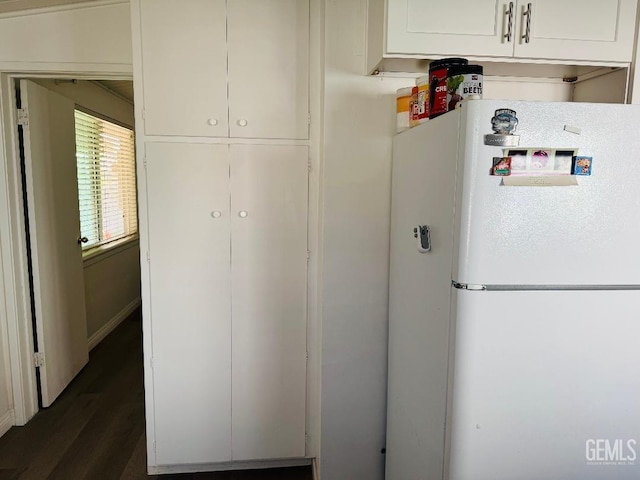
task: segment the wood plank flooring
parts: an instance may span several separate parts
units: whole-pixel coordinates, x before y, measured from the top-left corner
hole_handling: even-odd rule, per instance
[[[141,321],[139,312],[135,312],[91,352],[89,363],[50,408],[40,411],[25,427],[14,427],[0,439],[0,480],[70,480],[83,479],[110,480],[163,479],[260,480],[312,480],[311,467],[156,476],[146,476],[146,441],[144,429],[144,405]]]

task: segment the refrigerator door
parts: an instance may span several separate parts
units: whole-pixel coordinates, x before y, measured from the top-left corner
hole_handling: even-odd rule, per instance
[[[640,291],[556,291],[478,292],[454,290],[454,300],[457,306],[456,351],[451,407],[449,480],[513,480],[520,479],[552,480],[640,479],[640,389],[640,349],[637,342],[640,337]]]
[[[459,283],[496,285],[640,285],[640,106],[569,103],[502,102],[480,100],[467,102],[463,108],[460,166],[465,172],[458,176],[458,198],[456,248],[459,253],[452,278]],[[504,186],[501,177],[489,175],[493,157],[503,156],[503,148],[484,145],[484,134],[492,133],[491,119],[498,108],[509,108],[516,111],[519,122],[516,133],[520,135],[520,149],[537,148],[578,149],[580,155],[593,156],[592,175],[576,177],[577,186]]]
[[[440,117],[431,126],[423,125],[396,137],[394,147],[391,230],[388,372],[386,480],[410,480],[441,479],[443,470],[446,406],[448,378],[450,307],[454,195],[456,166],[455,161],[438,161],[438,159],[456,159],[460,116],[458,112]],[[413,233],[419,226],[430,229],[430,250],[426,250],[420,238]]]

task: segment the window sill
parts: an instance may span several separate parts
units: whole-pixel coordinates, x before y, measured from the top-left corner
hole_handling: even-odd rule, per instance
[[[120,253],[130,248],[137,246],[139,242],[138,234],[131,236],[93,248],[87,250],[83,252],[83,264],[84,268],[102,261],[112,256]]]

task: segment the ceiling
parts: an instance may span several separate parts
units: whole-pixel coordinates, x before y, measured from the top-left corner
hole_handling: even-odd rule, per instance
[[[97,83],[133,104],[134,98],[133,81],[109,80],[100,80],[95,82]]]

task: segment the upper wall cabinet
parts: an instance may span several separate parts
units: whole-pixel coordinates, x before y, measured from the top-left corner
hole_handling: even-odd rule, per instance
[[[562,61],[607,62],[630,62],[632,58],[637,0],[602,0],[586,2],[582,0],[460,0],[453,3],[415,0],[371,0],[369,13],[368,68],[373,71],[382,58],[407,56],[425,58],[455,55]]]
[[[145,134],[153,135],[199,136],[290,139],[307,139],[309,111],[309,0],[141,0],[142,63]]]
[[[143,62],[143,91],[145,134],[153,135],[228,136],[226,19],[226,0],[141,0],[141,19]]]
[[[308,0],[230,0],[228,4],[228,20],[229,116],[231,137],[259,138],[308,139],[309,107],[309,4]]]
[[[515,16],[517,28],[515,32],[514,46],[515,57],[562,59],[590,61],[608,61],[631,62],[634,44],[637,0],[599,0],[595,1],[573,0],[532,0],[528,2],[518,1]]]

